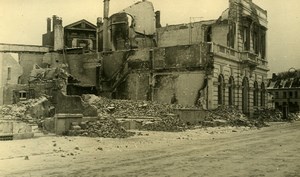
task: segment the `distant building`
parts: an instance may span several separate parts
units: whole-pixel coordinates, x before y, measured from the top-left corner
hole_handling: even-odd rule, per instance
[[[78,21],[64,27],[64,38],[65,46],[68,48],[72,48],[81,47],[86,50],[95,51],[96,49],[96,26],[89,22],[83,19],[79,21]]]
[[[287,112],[295,113],[300,111],[300,71],[292,69],[291,71],[275,74],[274,73],[271,80],[269,81],[267,89],[270,94],[272,94],[272,102],[276,109],[282,110],[284,113]]]
[[[95,51],[96,49],[96,26],[86,20],[83,19],[63,27],[62,23],[62,19],[54,15],[52,21],[53,19],[52,26],[52,30],[51,27],[51,18],[47,18],[47,33],[43,34],[42,45],[50,47],[55,51],[64,49],[81,48],[86,51]]]

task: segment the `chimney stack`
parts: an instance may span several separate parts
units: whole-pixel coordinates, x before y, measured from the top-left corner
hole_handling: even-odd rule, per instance
[[[59,17],[55,15],[53,15],[53,24],[54,40],[54,51],[60,50],[64,48],[64,32],[62,24],[62,18]]]
[[[104,52],[109,50],[109,43],[108,38],[109,40],[108,33],[108,24],[109,8],[109,0],[104,0],[104,5],[103,14],[104,12],[103,19],[103,50]]]
[[[156,28],[160,28],[161,27],[161,23],[160,20],[161,22],[160,17],[161,19],[160,11],[156,11],[155,14],[156,24]]]
[[[53,17],[53,30],[55,26],[58,25],[62,25],[62,19],[59,17],[55,15],[53,15],[52,19]]]
[[[51,18],[47,18],[47,33],[50,32],[51,32]]]

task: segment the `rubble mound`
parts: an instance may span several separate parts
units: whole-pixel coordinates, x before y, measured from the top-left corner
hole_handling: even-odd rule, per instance
[[[238,126],[257,127],[261,127],[268,126],[260,119],[251,119],[249,118],[239,110],[237,108],[229,106],[223,106],[214,110],[208,111],[208,113],[205,118],[204,121],[200,122],[203,126]]]
[[[35,99],[31,99],[24,101],[19,102],[15,104],[9,105],[4,105],[0,106],[0,119],[7,120],[17,120],[30,123],[36,121],[40,116],[40,115],[44,114],[45,109],[44,111],[43,104],[45,102],[49,100],[46,97],[42,96],[42,97]]]
[[[78,125],[73,125],[71,129],[67,133],[66,131],[66,135],[73,136],[78,136],[95,137],[114,138],[126,138],[134,135],[136,133],[126,131],[120,124],[118,121],[113,118],[104,118],[106,119],[101,119],[97,121],[94,121],[82,122]]]
[[[183,106],[178,104],[165,104],[149,101],[122,100],[109,99],[102,97],[98,97],[94,95],[84,95],[83,99],[91,105],[97,107],[98,111],[98,116],[103,118],[107,117],[120,118],[144,118],[148,121],[144,121],[142,127],[140,128],[141,130],[156,131],[161,131],[174,132],[181,131],[185,130],[185,123],[173,114],[174,109],[183,108],[187,108]]]
[[[283,116],[282,112],[276,109],[277,110],[273,109],[264,109],[260,111],[255,114],[258,114],[258,118],[268,122],[279,122],[283,121]]]
[[[176,104],[163,104],[155,102],[147,101],[122,100],[113,99],[109,99],[102,97],[98,97],[94,95],[84,95],[83,98],[85,101],[94,106],[97,107],[98,111],[98,115],[101,117],[111,117],[126,118],[131,116],[134,117],[160,117],[165,116],[171,113],[172,113],[174,108],[184,108],[184,106]]]
[[[287,120],[288,118],[288,121],[295,121],[300,120],[300,113],[289,113],[288,116]]]
[[[176,116],[168,116],[166,117],[165,117],[160,120],[158,120],[150,122],[146,122],[146,123],[142,125],[141,130],[154,131],[158,131],[175,132],[182,131],[186,130],[186,124],[180,119]]]
[[[276,109],[264,109],[258,112],[259,116],[259,119],[261,119],[268,122],[282,122],[291,121],[295,121],[300,119],[300,113],[289,113],[286,119],[283,117],[283,113],[280,110]]]

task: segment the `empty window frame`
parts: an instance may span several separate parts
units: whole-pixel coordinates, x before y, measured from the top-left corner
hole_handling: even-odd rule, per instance
[[[7,80],[11,80],[11,67],[8,67],[7,70]]]
[[[224,83],[224,79],[223,75],[220,75],[218,79],[218,105],[223,105],[224,103],[224,96],[225,90]]]

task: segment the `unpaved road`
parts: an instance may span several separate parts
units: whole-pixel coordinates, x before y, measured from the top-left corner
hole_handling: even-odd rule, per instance
[[[0,176],[108,176],[129,176],[127,177],[140,176],[144,177],[151,176],[177,176],[181,177],[186,176],[208,176],[237,177],[252,176],[293,177],[300,176],[300,121],[291,124],[287,123],[275,124],[269,127],[258,130],[249,130],[245,128],[214,128],[188,131],[179,133],[143,132],[143,135],[125,139],[111,139],[95,138],[73,137],[41,137],[29,140],[24,140],[5,142],[0,142]],[[29,160],[25,160],[25,156],[28,156]]]

